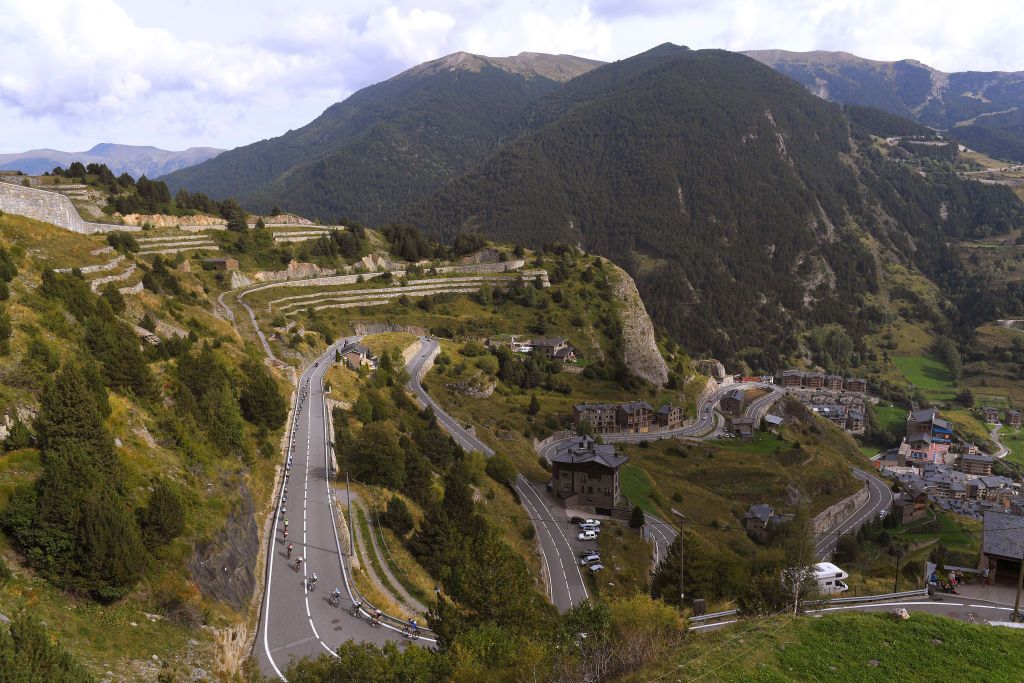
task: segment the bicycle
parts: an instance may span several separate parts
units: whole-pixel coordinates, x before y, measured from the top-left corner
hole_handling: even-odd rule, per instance
[[[357,617],[359,614],[361,605],[357,603],[351,606],[348,611],[350,616]]]
[[[372,615],[368,615],[367,620],[369,625],[373,628],[382,628],[382,624],[381,620],[377,617]]]
[[[413,628],[407,625],[402,630],[402,635],[412,640],[415,640],[419,638],[419,632],[418,628]]]
[[[336,608],[340,605],[340,596],[332,594],[329,598],[328,603],[332,606]]]

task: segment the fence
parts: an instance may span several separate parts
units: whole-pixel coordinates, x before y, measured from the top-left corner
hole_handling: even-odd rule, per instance
[[[856,596],[841,598],[835,598],[824,601],[827,604],[844,604],[867,603],[888,600],[900,599],[927,595],[927,589],[916,589],[911,591],[876,595]],[[691,617],[689,619],[690,622],[698,622],[713,621],[719,619],[739,615],[739,610],[730,610]]]

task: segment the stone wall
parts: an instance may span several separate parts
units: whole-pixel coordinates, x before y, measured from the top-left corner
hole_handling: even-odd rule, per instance
[[[13,183],[0,183],[0,211],[13,214],[24,216],[79,233],[90,234],[119,230],[136,231],[139,227],[100,224],[87,222],[82,219],[71,200],[59,193],[24,187]]]
[[[425,336],[429,334],[428,330],[422,327],[392,323],[364,322],[356,322],[351,324],[354,334],[364,336],[379,334],[402,332],[414,334],[418,336]]]
[[[868,501],[870,494],[870,489],[866,481],[862,488],[856,493],[834,504],[814,517],[811,523],[812,533],[818,535],[823,534],[838,523],[848,518],[858,509]]]

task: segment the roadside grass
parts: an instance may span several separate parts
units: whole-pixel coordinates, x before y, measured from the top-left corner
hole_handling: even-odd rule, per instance
[[[931,543],[923,554],[926,555],[928,550],[940,543],[946,547],[950,553],[954,553],[962,557],[975,557],[980,547],[981,522],[937,510],[934,523],[927,520],[918,520],[904,528],[893,530],[894,537],[909,545],[918,546]],[[960,561],[947,556],[947,563],[958,564]]]
[[[390,353],[397,350],[400,354],[409,346],[418,340],[415,334],[404,332],[395,332],[393,333],[385,333],[370,335],[363,337],[361,344],[365,345],[378,358],[386,352]]]
[[[325,385],[329,384],[330,388],[329,399],[348,403],[352,403],[358,398],[360,386],[360,378],[358,373],[341,363],[332,363],[330,367],[325,374]]]
[[[932,400],[945,401],[952,401],[957,394],[953,376],[948,367],[940,360],[931,354],[920,356],[894,356],[890,358],[907,380]]]
[[[580,567],[595,598],[606,599],[621,597],[629,597],[638,593],[648,593],[651,574],[652,549],[651,544],[643,539],[637,531],[618,523],[607,522],[598,538],[598,549],[604,569],[596,573],[591,572],[589,568]]]
[[[1007,447],[1010,451],[1006,459],[1017,464],[1024,465],[1024,430],[1019,428],[1013,429],[1004,427],[999,433],[999,438]]]
[[[953,424],[955,432],[965,439],[985,448],[992,447],[989,435],[989,427],[970,410],[965,408],[948,408],[941,411],[942,417],[947,419]]]
[[[904,408],[898,407],[892,404],[884,404],[880,403],[872,407],[879,424],[880,428],[887,430],[895,434],[900,434],[905,432],[906,423],[908,411]]]
[[[620,487],[622,492],[629,500],[632,505],[638,505],[647,512],[656,513],[658,509],[652,498],[655,493],[650,479],[645,471],[639,467],[627,463],[620,471]]]
[[[895,621],[886,613],[862,613],[846,612],[814,617],[777,616],[761,621],[744,621],[730,627],[705,633],[685,641],[670,657],[622,680],[634,682],[654,680],[668,672],[669,680],[711,680],[741,683],[795,681],[937,681],[950,679],[1007,683],[1024,679],[1024,659],[1018,655],[1024,644],[1024,632],[973,624],[922,613],[914,613],[908,621]]]
[[[375,553],[369,534],[369,528],[364,511],[357,503],[353,503],[353,512],[355,516],[355,523],[359,530],[358,538],[356,544],[357,554],[360,560],[360,568],[354,572],[354,580],[359,591],[370,604],[393,616],[400,617],[409,611],[395,599],[396,591],[394,587],[380,569],[380,562]]]
[[[116,257],[115,253],[92,255],[91,251],[107,246],[103,236],[92,236],[76,233],[25,217],[5,213],[0,216],[0,244],[17,244],[48,268],[80,267],[105,263]]]

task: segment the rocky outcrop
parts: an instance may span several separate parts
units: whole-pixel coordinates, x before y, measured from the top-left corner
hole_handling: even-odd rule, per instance
[[[211,541],[197,544],[189,568],[193,578],[204,597],[228,604],[241,612],[248,604],[255,588],[255,572],[257,555],[260,545],[252,497],[244,484],[239,487],[239,500],[228,516],[225,524]]]
[[[337,270],[324,268],[312,263],[299,262],[293,259],[289,263],[286,269],[281,271],[259,271],[251,274],[252,280],[259,282],[273,282],[295,280],[331,276],[336,274]]]
[[[219,217],[202,215],[182,216],[175,216],[156,214],[127,214],[122,217],[126,225],[137,226],[148,224],[153,227],[199,226],[217,228],[226,226],[226,220]]]
[[[627,273],[605,259],[605,265],[613,270],[610,280],[612,287],[611,293],[618,303],[623,333],[624,362],[632,374],[648,381],[657,386],[662,386],[667,382],[668,376],[667,366],[657,346],[652,323],[633,280]]]

